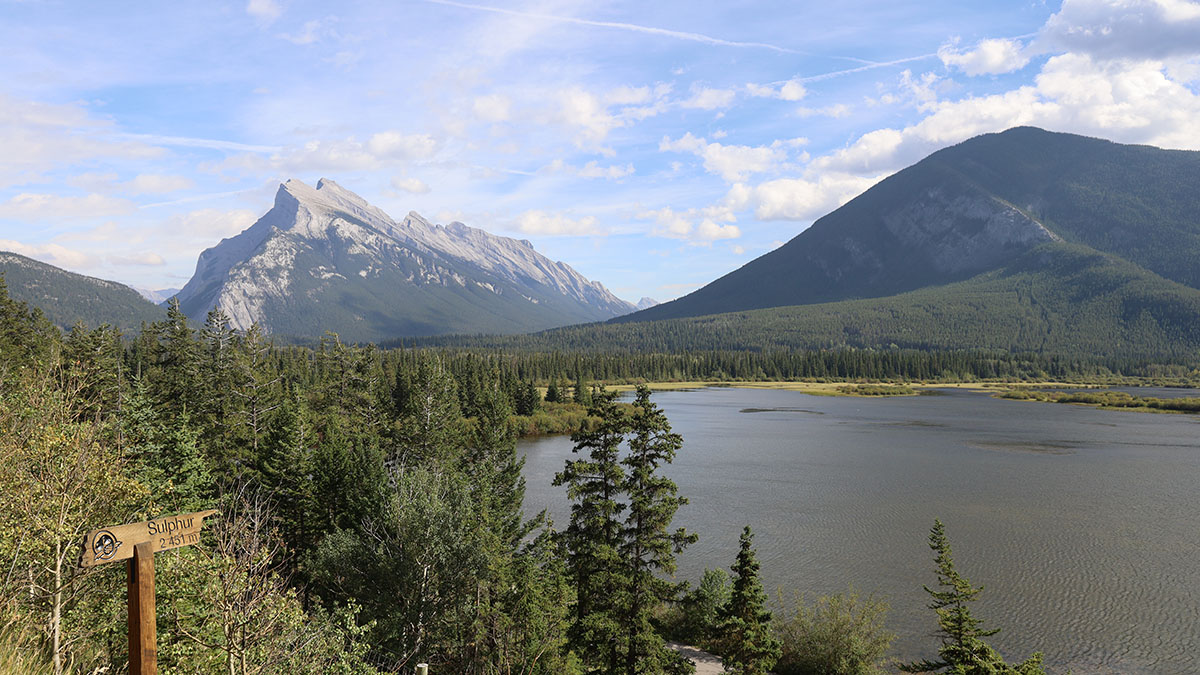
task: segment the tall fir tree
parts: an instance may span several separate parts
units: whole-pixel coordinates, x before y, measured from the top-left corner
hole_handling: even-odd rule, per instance
[[[595,430],[573,433],[574,453],[587,456],[567,461],[564,470],[555,476],[554,485],[567,485],[568,498],[572,500],[570,523],[564,534],[568,551],[568,568],[574,579],[577,595],[574,620],[569,632],[570,646],[591,670],[618,673],[624,654],[620,646],[625,633],[622,627],[622,615],[619,599],[629,588],[629,577],[621,559],[621,514],[626,505],[621,502],[626,476],[620,461],[620,447],[630,423],[615,401],[616,393],[601,390],[593,400],[589,413],[600,420]]]
[[[937,635],[942,639],[937,660],[925,660],[901,665],[901,671],[913,673],[941,672],[956,675],[1044,675],[1041,653],[1035,653],[1027,660],[1015,666],[1008,665],[994,649],[982,639],[1000,632],[996,629],[982,629],[982,620],[971,615],[970,606],[982,591],[984,587],[975,587],[955,569],[950,545],[941,521],[936,519],[929,538],[929,546],[934,552],[939,591],[925,587],[932,598],[929,607],[937,613],[939,628]]]
[[[200,370],[200,345],[186,315],[181,311],[177,298],[170,298],[166,319],[150,326],[153,367],[146,375],[150,390],[159,406],[177,414],[185,409],[194,414],[199,407],[203,394]]]
[[[759,577],[759,565],[752,545],[753,535],[751,529],[747,524],[740,538],[740,550],[732,568],[733,586],[729,602],[722,612],[719,631],[727,670],[738,675],[762,675],[768,672],[781,655],[781,644],[771,631],[771,614],[767,607],[767,597]]]
[[[681,436],[673,432],[665,415],[651,400],[650,390],[645,385],[639,385],[630,424],[629,453],[622,462],[628,471],[624,486],[628,499],[628,510],[620,548],[621,556],[628,569],[628,588],[624,598],[624,625],[626,632],[625,672],[630,675],[640,672],[655,672],[672,659],[663,640],[651,623],[652,614],[661,604],[676,597],[684,586],[662,579],[659,574],[673,574],[676,568],[675,555],[697,538],[683,529],[670,530],[674,514],[688,500],[678,495],[676,483],[659,473],[662,466],[671,463],[683,442]]]

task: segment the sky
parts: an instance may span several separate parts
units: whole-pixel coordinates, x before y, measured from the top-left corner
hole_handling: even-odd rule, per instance
[[[270,208],[280,181],[330,178],[400,220],[411,210],[442,224],[455,221],[532,242],[539,252],[570,265],[627,300],[677,298],[777,247],[873,184],[934,151],[978,135],[1023,125],[1168,148],[1200,150],[1200,1],[1153,0],[806,2],[396,0],[329,2],[250,0],[172,3],[0,0],[0,247],[71,270],[148,289],[179,288],[191,277],[199,252],[246,228]]]

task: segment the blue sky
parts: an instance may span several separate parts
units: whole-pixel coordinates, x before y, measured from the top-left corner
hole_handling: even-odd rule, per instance
[[[198,252],[247,227],[269,208],[279,181],[330,178],[400,219],[411,209],[442,224],[453,220],[533,242],[540,252],[569,264],[626,299],[678,297],[769,251],[884,177],[949,144],[1021,124],[1164,147],[1200,150],[1200,3],[1181,0],[1071,0],[1059,3],[937,2],[511,2],[432,0],[328,3],[279,0],[185,3],[0,2],[0,40],[7,56],[0,90],[0,247],[76,271],[147,288],[181,287],[192,274]]]

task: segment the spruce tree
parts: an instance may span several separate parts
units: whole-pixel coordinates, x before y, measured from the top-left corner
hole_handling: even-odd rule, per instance
[[[955,570],[950,545],[941,521],[936,519],[929,538],[929,545],[935,554],[936,574],[941,591],[924,587],[933,599],[928,606],[936,612],[942,644],[938,651],[938,660],[927,659],[899,666],[902,671],[914,673],[941,672],[957,675],[1044,675],[1041,653],[1036,653],[1024,662],[1015,666],[1007,665],[1000,656],[983,638],[996,634],[1000,629],[982,629],[982,620],[971,615],[969,604],[977,599],[984,587],[974,587]]]
[[[629,584],[624,600],[624,624],[626,631],[625,671],[628,675],[655,670],[669,658],[663,640],[651,624],[651,614],[661,603],[675,598],[683,586],[658,577],[658,573],[671,574],[675,571],[675,555],[697,538],[681,528],[672,531],[670,527],[675,511],[688,500],[679,496],[674,482],[658,473],[662,465],[671,463],[682,444],[682,437],[673,432],[665,415],[651,400],[649,388],[639,385],[630,424],[629,454],[621,463],[629,470],[624,486],[629,502],[620,552],[627,569]]]
[[[622,524],[620,516],[626,505],[620,501],[625,486],[625,473],[620,463],[619,450],[628,428],[628,421],[615,401],[616,393],[601,390],[593,400],[589,414],[601,420],[595,430],[578,432],[571,437],[575,444],[573,452],[587,456],[567,461],[564,470],[555,476],[554,485],[567,485],[568,498],[572,500],[570,523],[564,535],[568,552],[568,569],[574,579],[577,596],[574,620],[568,633],[570,646],[590,668],[614,673],[618,671],[623,656],[620,643],[623,635],[622,616],[618,600],[630,585],[619,551]]]
[[[753,533],[747,524],[740,538],[740,549],[733,567],[733,587],[729,603],[721,613],[720,630],[726,668],[737,675],[760,675],[768,672],[781,655],[781,643],[771,632],[771,613],[766,607],[767,597],[759,577],[759,566],[752,544]]]

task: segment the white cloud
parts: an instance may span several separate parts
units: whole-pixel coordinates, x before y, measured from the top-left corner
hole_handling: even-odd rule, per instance
[[[191,188],[194,184],[192,180],[183,176],[155,174],[139,174],[121,186],[125,191],[135,194],[160,194],[174,192]]]
[[[726,205],[735,212],[753,208],[756,218],[762,220],[812,220],[834,210],[867,189],[882,177],[866,178],[845,173],[825,172],[814,178],[789,178],[773,180],[753,186],[738,184],[732,187],[726,198]]]
[[[850,115],[851,109],[848,105],[839,103],[819,108],[815,108],[801,107],[796,110],[798,116],[804,118],[819,116],[829,117],[837,119]]]
[[[603,178],[614,180],[624,178],[634,173],[634,166],[630,163],[623,165],[602,166],[596,161],[590,161],[581,167],[571,165],[558,158],[541,170],[550,173],[563,173],[578,176],[582,178]]]
[[[395,131],[385,131],[373,135],[367,142],[367,150],[379,158],[396,159],[425,159],[433,156],[439,150],[439,144],[430,134],[405,134]]]
[[[131,213],[135,208],[134,204],[126,200],[93,193],[83,197],[65,196],[50,194],[21,193],[0,204],[0,218],[35,222],[70,219],[99,217]]]
[[[96,160],[133,159],[143,160],[160,156],[163,150],[138,141],[114,140],[112,122],[94,119],[84,107],[74,104],[51,104],[18,99],[0,93],[0,175],[0,187],[44,180],[42,174],[54,168],[92,162]]]
[[[1043,51],[1065,51],[1089,55],[1102,59],[1138,58],[1147,59],[1160,59],[1176,56],[1194,56],[1200,43],[1200,3],[1184,0],[1064,0],[1059,12],[1050,17],[1033,45]]]
[[[391,185],[396,189],[405,192],[415,194],[422,194],[430,192],[430,187],[424,182],[414,177],[409,177],[403,178],[394,176],[391,180]]]
[[[500,94],[492,94],[475,98],[473,105],[473,112],[478,119],[488,122],[501,122],[509,119],[512,102],[508,97]]]
[[[782,83],[777,87],[773,85],[762,85],[751,83],[746,85],[746,89],[751,96],[763,98],[772,98],[792,102],[798,101],[804,98],[808,92],[800,80],[794,79]]]
[[[265,23],[270,23],[277,19],[282,13],[282,9],[278,3],[273,0],[248,0],[245,10],[248,14]]]
[[[636,87],[622,86],[613,89],[607,92],[604,97],[607,104],[614,105],[638,105],[646,103],[650,101],[653,95],[649,86]]]
[[[904,129],[885,128],[865,133],[850,146],[813,161],[813,168],[868,175],[897,170],[918,160],[936,150],[983,133],[998,132],[1014,126],[1029,125],[1113,139],[1120,142],[1141,143],[1176,149],[1200,149],[1200,94],[1173,78],[1163,62],[1155,60],[1096,60],[1084,54],[1067,54],[1049,58],[1032,84],[995,95],[934,102],[924,108],[930,114]]]
[[[1017,40],[999,38],[981,40],[973,50],[959,51],[952,45],[946,45],[938,50],[938,56],[945,66],[954,66],[970,76],[1008,73],[1022,68],[1029,63],[1030,58],[1021,42]]]
[[[143,251],[122,255],[111,255],[106,258],[107,262],[115,265],[124,266],[161,266],[166,264],[165,259],[160,255],[156,253]]]
[[[558,98],[560,120],[567,125],[578,129],[579,134],[575,144],[582,148],[596,147],[603,143],[612,129],[624,126],[624,122],[611,115],[598,97],[586,91],[577,88],[561,92]]]
[[[655,221],[656,227],[651,231],[651,235],[666,238],[687,240],[694,244],[708,244],[715,240],[739,238],[742,232],[735,224],[722,225],[717,221],[732,222],[736,219],[730,210],[720,206],[701,209],[691,209],[681,212],[677,212],[669,207],[637,213],[637,219]]]
[[[174,216],[168,219],[164,226],[155,230],[160,233],[177,233],[189,240],[200,242],[208,242],[206,246],[212,245],[214,241],[236,235],[248,228],[257,220],[260,214],[245,209],[229,210],[205,208]]]
[[[696,155],[704,160],[704,166],[707,171],[719,175],[728,182],[744,180],[748,175],[778,170],[787,159],[787,153],[779,143],[768,146],[749,146],[727,145],[706,142],[705,138],[697,138],[689,132],[674,142],[665,136],[659,144],[660,151],[688,152]]]
[[[304,23],[300,31],[295,34],[280,34],[279,37],[300,46],[315,44],[320,41],[325,35],[330,33],[330,26],[335,20],[332,16],[325,19],[310,20]]]
[[[85,253],[64,247],[58,244],[53,243],[29,245],[14,240],[0,239],[0,249],[9,251],[60,267],[71,269],[85,269],[93,266],[96,261],[93,257]]]
[[[107,192],[112,191],[119,178],[117,173],[109,171],[110,172],[87,172],[67,177],[65,181],[67,185],[89,192]]]
[[[733,90],[702,87],[693,87],[692,97],[681,102],[680,105],[685,108],[709,110],[715,110],[721,108],[728,108],[733,102],[736,94]]]
[[[430,134],[406,134],[396,131],[385,131],[373,135],[364,143],[352,137],[342,140],[311,140],[301,145],[284,148],[267,156],[256,153],[234,155],[213,166],[218,169],[235,169],[254,174],[273,171],[291,174],[302,172],[327,172],[376,170],[395,163],[432,158],[440,149],[441,143]]]
[[[561,214],[550,213],[540,210],[529,210],[518,215],[515,219],[516,228],[521,232],[528,234],[558,236],[593,236],[607,234],[597,226],[596,218],[590,216],[577,219],[569,218]]]

